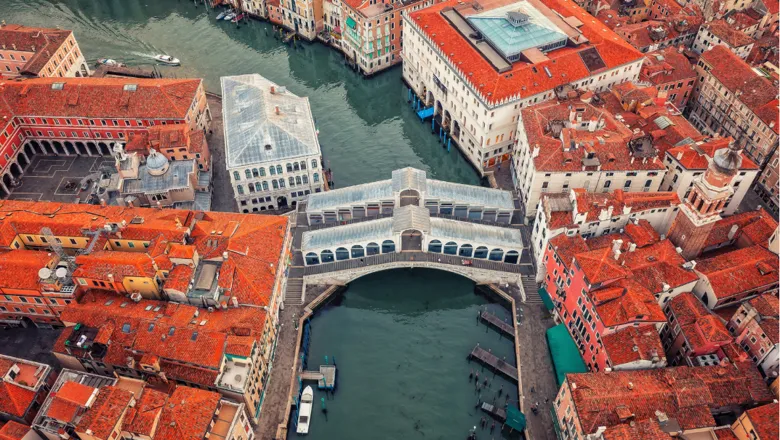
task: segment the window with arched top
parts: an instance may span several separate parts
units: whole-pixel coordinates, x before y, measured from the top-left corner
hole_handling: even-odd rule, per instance
[[[284,188],[285,186],[285,182],[283,178],[281,179],[279,179],[279,184],[280,188]]]
[[[493,249],[492,251],[491,249],[489,256],[489,260],[494,261],[503,261],[504,251],[501,249]]]
[[[351,249],[351,257],[354,258],[360,258],[365,256],[365,252],[363,247],[360,245],[353,245]]]
[[[301,161],[300,164],[300,168],[301,170],[305,170],[307,169],[306,164],[306,162],[305,161]]]
[[[259,168],[259,174],[261,177],[266,175],[266,172],[264,167],[260,167],[262,168]]]
[[[267,181],[263,181],[262,184],[263,189],[264,191],[268,191],[269,190],[269,186]]]
[[[480,246],[475,249],[474,256],[474,258],[478,258],[483,259],[488,257],[488,248],[483,246]]]
[[[238,171],[234,171],[233,174],[234,180],[236,181],[240,181],[240,175]]]
[[[463,244],[462,246],[461,244],[459,251],[458,250],[458,255],[462,257],[472,257],[473,253],[473,246],[469,244]]]
[[[305,261],[307,265],[315,265],[319,264],[319,257],[316,253],[310,252],[312,253],[308,253],[305,257]]]
[[[302,183],[301,177],[300,176],[296,176],[295,179],[297,185],[301,185]]]
[[[259,177],[259,172],[257,168],[253,168],[252,171],[252,176],[255,178]]]
[[[330,250],[323,250],[320,254],[321,262],[324,263],[333,262],[334,260],[334,255],[332,251]]]
[[[295,185],[295,181],[294,177],[290,176],[288,179],[290,187],[294,186]]]
[[[443,249],[443,253],[445,254],[452,255],[456,255],[458,247],[457,243],[453,242],[449,242],[444,245]]]
[[[248,179],[252,177],[251,171],[250,169],[246,169],[245,172],[245,177]]]
[[[302,179],[303,184],[308,184],[308,176],[303,174]]]
[[[441,253],[442,251],[442,245],[441,241],[437,240],[431,240],[429,243],[428,248],[428,252],[437,253]]]
[[[311,162],[311,166],[314,170],[315,169],[318,167],[318,161],[316,159],[312,159]]]
[[[239,195],[243,195],[244,194],[244,190],[242,186],[243,185],[237,185],[236,187]]]
[[[299,163],[298,162],[294,162],[296,163],[293,163],[293,170],[295,171],[299,171],[300,169]]]
[[[380,253],[380,249],[378,244],[371,242],[373,243],[368,243],[366,247],[366,254],[369,256],[376,255]]]
[[[504,258],[504,262],[506,263],[513,264],[517,264],[519,260],[519,254],[516,250],[511,250],[507,252]]]
[[[271,180],[273,189],[278,189],[279,187],[278,182],[275,180]]]
[[[395,242],[391,240],[386,240],[382,242],[382,247],[381,249],[383,254],[386,253],[390,253],[395,252]]]
[[[319,183],[319,175],[318,173],[314,173],[313,176],[313,182],[317,183],[318,181]]]
[[[350,258],[350,254],[348,250],[345,248],[341,247],[336,249],[336,260],[341,261],[341,260],[345,260]]]
[[[292,172],[293,170],[293,168],[291,164],[287,162],[286,167],[287,172]]]
[[[275,167],[274,166],[270,166],[269,169],[269,174],[271,175],[275,175],[276,173]]]
[[[281,165],[277,165],[276,168],[277,174],[282,174],[283,172],[282,166]]]

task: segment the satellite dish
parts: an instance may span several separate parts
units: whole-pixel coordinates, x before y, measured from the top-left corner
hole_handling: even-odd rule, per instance
[[[51,276],[52,272],[49,268],[43,267],[45,268],[41,268],[38,272],[38,275],[40,279],[47,279]]]
[[[58,278],[64,278],[66,277],[68,272],[67,268],[61,267],[56,269],[55,274]]]

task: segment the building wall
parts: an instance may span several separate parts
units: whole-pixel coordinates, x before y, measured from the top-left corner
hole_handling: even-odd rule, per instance
[[[52,55],[49,60],[41,69],[38,74],[39,77],[73,77],[80,76],[84,77],[90,75],[90,70],[72,33]],[[12,47],[0,50],[0,75],[12,77],[19,76],[25,65],[34,55],[32,51],[17,50]]]
[[[745,301],[778,285],[776,283],[770,285],[744,291],[731,297],[718,299],[715,294],[711,284],[706,276],[696,270],[699,279],[692,292],[697,295],[708,308],[712,310],[732,305],[735,303]]]
[[[280,162],[265,163],[259,163],[252,166],[229,168],[228,172],[234,189],[234,195],[240,212],[245,213],[279,209],[279,197],[285,197],[287,201],[287,206],[295,206],[292,204],[305,200],[309,193],[320,192],[326,188],[325,173],[322,167],[321,156],[317,154]],[[301,164],[306,165],[304,170]],[[273,175],[270,168],[274,169]]]
[[[692,50],[698,54],[700,54],[708,50],[715,45],[722,45],[726,47],[734,53],[741,59],[745,60],[752,50],[754,44],[752,43],[742,46],[734,47],[723,41],[716,35],[712,33],[707,25],[704,25],[700,27],[692,46]]]
[[[778,158],[778,150],[776,149],[767,165],[758,178],[753,189],[765,203],[769,211],[777,218],[780,208],[780,202],[777,195],[780,191],[778,184],[779,179],[778,174],[778,168],[780,165]]]
[[[584,438],[584,433],[578,416],[576,407],[572,397],[572,387],[577,385],[571,383],[566,378],[560,389],[557,396],[553,402],[553,416],[557,418],[557,426],[560,428],[558,432],[560,436],[561,440],[579,440]]]

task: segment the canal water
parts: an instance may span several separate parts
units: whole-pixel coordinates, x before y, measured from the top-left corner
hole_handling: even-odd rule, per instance
[[[479,184],[479,177],[454,146],[450,153],[438,141],[438,136],[431,134],[430,126],[422,123],[407,103],[407,95],[399,67],[370,79],[365,79],[345,66],[341,54],[320,44],[298,43],[296,48],[285,45],[274,38],[270,24],[253,20],[239,28],[235,24],[214,20],[217,13],[189,0],[0,0],[0,18],[9,23],[72,29],[89,63],[103,57],[115,59],[131,66],[152,66],[151,56],[165,52],[182,60],[182,67],[160,68],[165,76],[204,77],[208,91],[220,92],[220,76],[258,73],[302,96],[309,96],[326,163],[333,171],[337,187],[359,184],[389,177],[393,169],[412,166],[429,171],[431,177],[454,182]]]
[[[500,422],[493,433],[479,426],[484,413],[475,408],[478,398],[504,404],[507,392],[511,403],[517,404],[517,386],[466,360],[467,356],[476,344],[514,362],[513,343],[477,321],[478,312],[485,308],[505,319],[510,317],[509,311],[484,296],[475,293],[475,284],[469,280],[446,272],[420,269],[400,269],[363,277],[350,284],[343,295],[318,312],[312,321],[309,369],[316,369],[328,355],[330,363],[335,355],[338,369],[337,389],[333,397],[316,390],[311,430],[308,436],[311,440],[418,439],[464,439],[475,425],[478,439],[501,439]],[[482,389],[478,394],[468,374],[479,373]],[[326,414],[321,411],[321,400],[325,398]],[[482,382],[488,378],[487,388]]]

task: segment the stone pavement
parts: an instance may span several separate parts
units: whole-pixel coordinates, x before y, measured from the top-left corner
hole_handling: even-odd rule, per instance
[[[519,326],[517,342],[519,346],[522,382],[524,404],[527,420],[527,429],[528,437],[534,440],[556,440],[550,409],[558,391],[552,363],[546,338],[546,331],[555,325],[552,317],[540,301],[531,300],[534,295],[538,296],[537,292],[526,292],[530,302],[523,303],[518,289],[511,285],[509,289],[502,286],[502,290],[507,291],[515,300],[518,311]],[[539,402],[539,412],[535,416],[530,408],[535,402]]]
[[[237,208],[230,179],[227,173],[225,158],[225,148],[223,127],[222,102],[221,98],[215,95],[209,94],[207,99],[212,116],[212,119],[210,131],[207,135],[207,141],[211,155],[212,185],[212,203],[211,207],[212,211],[227,212],[237,212]]]

